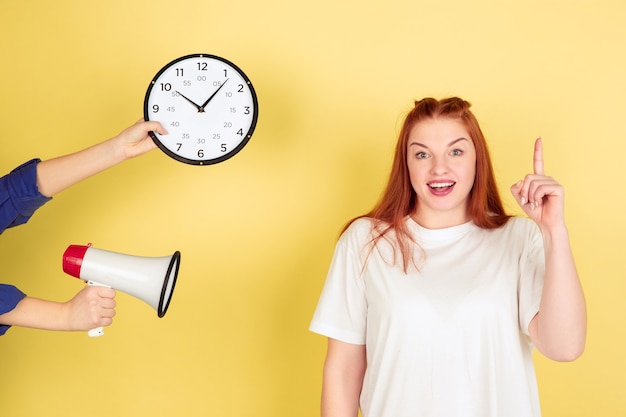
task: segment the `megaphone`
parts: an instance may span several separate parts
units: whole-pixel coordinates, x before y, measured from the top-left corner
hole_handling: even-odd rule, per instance
[[[86,246],[80,245],[69,245],[63,255],[63,269],[65,273],[85,281],[90,285],[106,286],[126,293],[142,300],[151,306],[157,311],[158,317],[163,317],[169,306],[177,278],[180,262],[180,252],[176,251],[173,255],[162,257],[147,257],[135,256],[98,249],[90,244]],[[104,334],[102,327],[88,331],[89,336],[100,336]]]

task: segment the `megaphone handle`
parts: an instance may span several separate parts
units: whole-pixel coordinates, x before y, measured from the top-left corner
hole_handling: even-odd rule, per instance
[[[88,331],[88,336],[91,337],[96,337],[104,335],[104,332],[103,327],[98,327]],[[98,286],[111,288],[112,287],[102,284],[90,280],[86,283],[90,286]]]

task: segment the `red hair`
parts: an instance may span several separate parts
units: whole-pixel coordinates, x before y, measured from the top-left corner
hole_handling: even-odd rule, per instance
[[[471,221],[479,227],[489,229],[500,227],[506,223],[510,217],[505,211],[498,191],[487,144],[476,117],[470,110],[471,103],[456,97],[440,100],[425,98],[415,102],[414,108],[405,117],[396,146],[390,176],[381,198],[371,211],[350,221],[343,230],[359,218],[369,218],[373,220],[375,235],[372,240],[374,247],[381,238],[390,239],[388,233],[393,231],[395,236],[394,254],[394,263],[399,251],[405,273],[410,262],[416,264],[413,258],[413,247],[416,243],[406,224],[406,217],[414,213],[419,202],[411,184],[407,164],[408,137],[414,125],[423,120],[441,117],[456,119],[463,123],[473,142],[476,152],[476,173],[474,183],[468,198],[468,210]]]

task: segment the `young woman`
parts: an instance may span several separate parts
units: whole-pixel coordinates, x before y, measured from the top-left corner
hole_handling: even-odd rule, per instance
[[[328,349],[323,373],[322,408],[323,417],[356,417],[360,408],[363,417],[502,417],[532,417],[541,415],[531,353],[534,346],[549,358],[560,361],[571,361],[583,353],[586,335],[586,310],[583,294],[572,255],[564,215],[564,193],[561,184],[544,174],[541,139],[535,142],[533,172],[511,187],[511,192],[529,218],[506,215],[499,196],[485,139],[468,102],[456,97],[442,100],[428,98],[417,101],[405,120],[399,136],[389,181],[382,197],[372,211],[349,222],[340,237],[310,329],[328,337]]]
[[[149,135],[150,130],[163,134],[167,133],[158,122],[145,122],[141,121],[123,131],[115,137],[78,152],[45,161],[34,159],[22,165],[0,179],[0,234],[7,228],[26,223],[36,210],[61,191],[87,178],[126,160],[143,154],[156,147]],[[13,325],[50,330],[87,330],[97,327],[110,325],[115,312],[115,290],[102,287],[86,287],[68,302],[62,303],[29,297],[12,285],[0,284],[0,335],[2,335]]]

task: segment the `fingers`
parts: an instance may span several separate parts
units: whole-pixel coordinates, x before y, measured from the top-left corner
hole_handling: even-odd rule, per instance
[[[150,131],[153,131],[162,135],[164,135],[168,134],[167,130],[163,128],[163,127],[160,122],[156,121],[148,121],[142,118],[138,120],[135,124],[136,125],[143,125],[145,128],[146,133]]]
[[[112,324],[112,319],[116,314],[115,310],[116,302],[114,298],[116,294],[115,290],[107,287],[97,286],[89,286],[84,289],[86,297],[88,301],[85,308],[89,311],[86,316],[90,318],[89,328],[101,326],[108,326]],[[79,311],[77,314],[81,314]]]
[[[121,151],[125,159],[130,159],[144,154],[156,148],[156,144],[152,139],[149,133],[154,131],[159,134],[166,134],[168,133],[161,123],[156,121],[147,121],[139,120],[138,122],[122,131],[114,140]]]
[[[542,138],[537,138],[534,144],[533,163],[533,174],[525,176],[524,180],[520,181],[511,187],[511,192],[522,208],[526,209],[528,208],[533,209],[542,203],[544,197],[551,192],[548,188],[558,184],[552,178],[545,176],[543,154]]]
[[[556,194],[561,187],[559,183],[550,177],[534,175],[527,175],[524,180],[517,183],[510,190],[522,208],[530,208],[531,210],[542,204],[545,197]]]
[[[543,150],[541,138],[539,138],[535,141],[533,161],[533,173],[525,176],[523,180],[519,181],[511,187],[511,191],[516,200],[527,215],[543,228],[562,227],[564,224],[564,189],[562,185],[553,178],[545,175],[544,167]]]
[[[522,181],[520,181],[511,187],[511,192],[514,197],[520,206],[525,210],[529,209],[532,210],[538,205],[534,199],[530,196],[529,189],[528,176]]]
[[[105,287],[98,287],[97,311],[100,317],[107,319],[113,318],[116,314],[115,312],[116,302],[114,298],[116,294],[115,290]]]
[[[116,294],[115,290],[107,287],[98,287],[98,297],[99,311],[103,317],[114,317],[115,313],[116,302],[114,298]]]
[[[149,121],[145,122],[145,125],[148,130],[149,131],[153,131],[158,133],[162,135],[164,135],[168,134],[167,130],[162,126],[160,122],[154,121]]]
[[[163,127],[161,123],[157,121],[145,121],[141,119],[137,121],[137,122],[120,133],[120,136],[126,136],[129,142],[138,142],[149,137],[148,133],[152,131],[159,134],[164,135],[168,134],[167,130]]]
[[[533,163],[533,170],[534,174],[539,175],[545,175],[544,170],[543,152],[542,143],[542,139],[538,138],[535,142],[534,150]]]
[[[111,299],[115,297],[116,293],[114,289],[108,287],[98,286],[93,286],[94,290],[97,294],[100,297],[105,298],[109,298]]]

